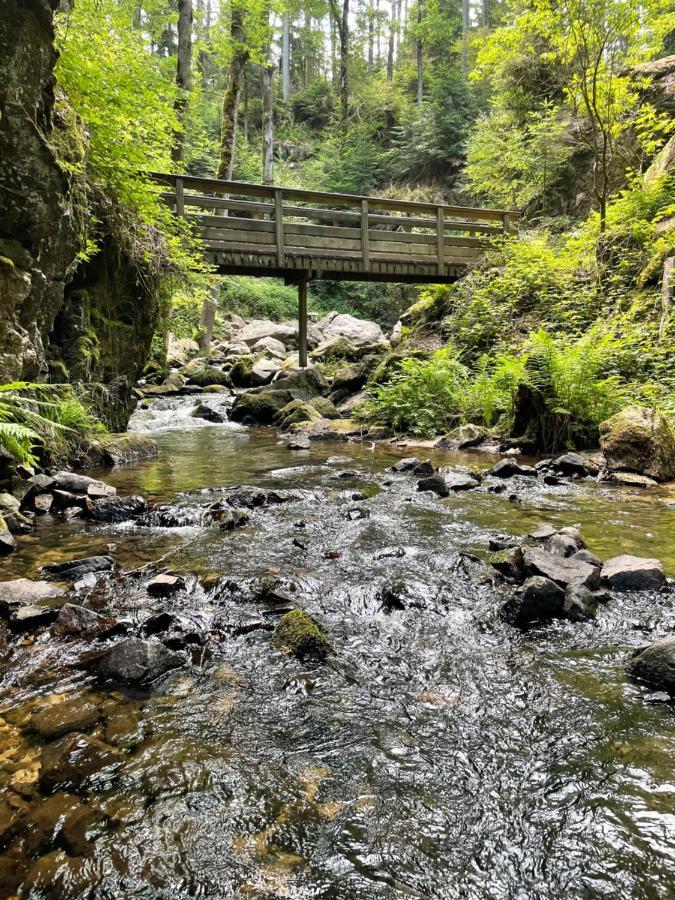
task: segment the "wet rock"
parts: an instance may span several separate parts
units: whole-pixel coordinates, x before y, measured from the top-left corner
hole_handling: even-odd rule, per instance
[[[481,426],[468,423],[457,427],[447,434],[437,440],[434,446],[444,448],[461,450],[477,446],[487,440],[490,435],[489,430]]]
[[[565,591],[565,598],[563,606],[563,611],[566,617],[574,621],[582,621],[594,618],[596,614],[597,606],[597,602],[595,596],[588,588],[581,585],[568,585]]]
[[[159,452],[156,442],[149,436],[130,432],[128,433],[114,433],[97,436],[93,439],[86,451],[81,464],[85,467],[94,467],[98,466],[109,467],[127,465],[139,462],[143,460],[156,458]],[[177,390],[181,387],[181,383],[175,382],[170,386]]]
[[[0,515],[0,556],[8,555],[16,550],[17,544],[15,537],[10,531],[8,526],[4,518]]]
[[[54,489],[52,493],[53,502],[52,508],[69,518],[80,515],[90,501],[86,494],[77,494],[59,489]],[[69,512],[74,510],[74,513]]]
[[[666,582],[665,576],[661,562],[656,559],[643,558],[627,555],[622,555],[606,561],[602,568],[601,573],[602,580],[615,590],[626,591],[660,590]]]
[[[422,601],[411,586],[405,581],[401,579],[397,579],[382,586],[377,593],[377,599],[381,611],[388,613],[398,610],[400,611],[411,608],[422,608],[424,605]]]
[[[49,625],[56,620],[59,610],[59,606],[54,606],[31,604],[18,606],[8,617],[8,622],[11,628],[20,631],[31,631],[41,627]]]
[[[445,477],[439,474],[435,474],[429,477],[418,480],[417,487],[417,491],[430,491],[442,497],[448,497],[450,492],[448,484],[446,481]]]
[[[486,562],[490,565],[506,578],[515,583],[520,583],[524,580],[525,574],[525,564],[521,547],[517,546],[499,550],[491,554],[487,557]]]
[[[524,547],[523,552],[524,563],[527,572],[531,575],[540,575],[550,579],[564,587],[571,584],[584,586],[592,590],[600,587],[600,576],[597,568],[582,561],[558,557],[542,549],[534,547]]]
[[[47,493],[36,495],[33,499],[32,504],[32,508],[37,515],[44,515],[50,513],[53,503],[53,496]]]
[[[548,551],[554,555],[565,558],[574,556],[578,550],[578,546],[573,537],[564,534],[556,533],[546,541],[546,547]]]
[[[196,405],[191,414],[192,417],[202,419],[209,422],[216,423],[222,423],[225,421],[225,417],[219,412],[206,404],[200,403]]]
[[[287,449],[295,451],[305,450],[309,450],[311,442],[308,436],[304,434],[299,434],[290,437],[287,441],[286,444]]]
[[[106,555],[99,555],[67,561],[62,563],[52,564],[43,567],[40,571],[52,577],[63,579],[76,580],[89,573],[107,572],[112,570],[113,566],[113,561],[111,557]]]
[[[451,491],[456,492],[471,490],[480,486],[480,482],[475,478],[467,474],[457,473],[450,473],[445,476],[447,486]]]
[[[20,834],[26,842],[26,852],[31,855],[41,854],[53,849],[61,834],[63,823],[80,805],[80,799],[76,796],[60,791],[50,796],[36,800],[20,817],[13,830],[16,834]]]
[[[52,634],[56,636],[93,636],[107,630],[114,625],[114,620],[103,616],[91,610],[77,604],[65,603],[59,611],[51,630]]]
[[[294,399],[289,391],[274,386],[259,393],[243,393],[237,396],[230,412],[230,419],[235,422],[251,421],[255,424],[267,425],[272,424],[279,411]]]
[[[292,654],[302,659],[309,658],[323,660],[332,649],[320,624],[312,617],[303,610],[296,609],[285,614],[281,617],[273,636],[273,642],[279,649]]]
[[[116,496],[117,492],[115,487],[102,483],[89,485],[87,492],[87,497],[96,500]]]
[[[524,476],[531,477],[536,476],[537,472],[533,467],[521,465],[511,458],[501,460],[487,470],[486,474],[501,478],[510,478],[516,476]]]
[[[82,857],[91,853],[94,849],[94,842],[106,829],[108,822],[107,817],[99,810],[88,804],[81,804],[63,819],[60,841],[71,856]]]
[[[664,481],[675,478],[675,431],[665,416],[653,409],[634,406],[629,406],[600,425],[600,443],[609,470],[620,470],[633,471],[659,481]]]
[[[543,479],[544,483],[548,486],[559,486],[564,483],[560,478],[555,475],[549,474],[545,474]]]
[[[29,728],[45,740],[53,740],[73,731],[82,732],[91,729],[100,721],[101,713],[97,706],[83,699],[74,699],[59,703],[52,703],[32,713]]]
[[[357,506],[348,508],[342,515],[344,518],[350,521],[355,521],[370,518],[371,514],[370,510],[361,506]]]
[[[547,620],[563,616],[563,606],[565,599],[565,591],[551,579],[541,576],[534,576],[527,579],[520,590],[502,606],[502,615],[508,620],[517,625],[525,625],[537,620]]]
[[[100,677],[135,685],[148,685],[166,673],[183,665],[183,658],[159,642],[130,637],[89,661],[89,668]]]
[[[119,766],[121,760],[118,751],[94,737],[73,731],[57,741],[46,746],[42,752],[42,763],[39,779],[40,789],[47,793],[62,790],[72,790],[76,792],[83,790],[93,776],[102,774],[102,770],[107,770],[106,775]]]
[[[262,358],[253,364],[250,371],[250,379],[252,387],[269,384],[277,373],[281,371],[281,366],[278,361],[271,359],[266,359]]]
[[[578,454],[570,452],[560,456],[553,461],[553,468],[560,473],[567,476],[575,476],[586,477],[588,474],[583,458]]]
[[[431,460],[427,459],[422,462],[413,469],[413,474],[416,476],[432,476],[435,472],[435,468]]]
[[[241,507],[246,509],[261,508],[303,500],[303,495],[298,492],[285,490],[241,488],[227,495],[226,502],[232,507]]]
[[[122,497],[109,497],[87,502],[85,509],[86,517],[98,522],[115,523],[132,520],[143,514],[147,508],[146,500],[139,496],[126,496]]]
[[[573,555],[572,560],[581,561],[600,569],[604,563],[595,555],[586,549],[580,549]]]
[[[420,460],[416,457],[409,457],[407,458],[402,458],[390,467],[390,471],[397,473],[412,472],[420,465]]]
[[[137,523],[141,527],[160,528],[181,528],[201,525],[203,511],[187,507],[180,507],[168,505],[159,505],[149,510],[138,518]]]
[[[145,584],[145,588],[151,596],[162,597],[167,597],[185,588],[185,580],[181,577],[168,574],[159,574]]]
[[[675,635],[670,635],[654,642],[635,651],[625,667],[628,675],[654,688],[665,691],[671,695],[675,695]]]
[[[528,534],[529,537],[537,541],[544,541],[552,537],[558,533],[558,530],[550,524],[546,524],[539,526]]]
[[[250,519],[249,514],[245,509],[236,508],[232,508],[227,501],[220,500],[211,505],[205,514],[204,519],[204,524],[214,524],[224,531],[230,531],[247,525]]]

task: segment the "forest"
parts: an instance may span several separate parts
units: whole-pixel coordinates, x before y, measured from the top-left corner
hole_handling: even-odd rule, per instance
[[[0,898],[259,898],[263,900],[482,900],[670,897],[675,873],[675,542],[675,10],[670,0],[180,0],[0,0]]]

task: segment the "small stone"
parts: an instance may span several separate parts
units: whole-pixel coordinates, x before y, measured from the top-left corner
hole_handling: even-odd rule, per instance
[[[422,462],[413,469],[413,475],[420,476],[429,476],[435,474],[435,468],[430,459],[427,459]]]
[[[307,657],[322,660],[331,652],[331,646],[318,622],[303,610],[295,609],[282,616],[273,636],[273,641],[279,648],[295,655],[302,659]]]
[[[130,637],[89,661],[89,667],[100,677],[140,685],[149,684],[168,672],[183,665],[183,658],[159,642]]]
[[[558,471],[565,475],[575,475],[585,477],[588,473],[583,458],[578,454],[570,452],[563,455],[554,460],[553,467]]]
[[[577,544],[573,537],[559,533],[552,536],[546,543],[547,550],[554,555],[565,558],[574,556],[578,550]]]
[[[666,582],[665,576],[661,562],[656,559],[643,558],[627,555],[622,555],[606,561],[601,571],[601,577],[613,590],[625,591],[659,590]]]
[[[556,528],[549,524],[545,524],[538,526],[534,531],[529,532],[528,536],[535,540],[540,541],[546,540],[558,533]]]
[[[472,476],[459,473],[451,473],[446,476],[446,484],[449,489],[454,492],[458,492],[472,490],[480,486],[480,482]]]
[[[66,702],[51,704],[34,712],[31,717],[30,728],[45,740],[58,738],[72,731],[84,731],[94,727],[100,719],[100,711],[95,705],[87,701],[74,699]]]
[[[294,451],[305,451],[310,449],[310,438],[305,434],[298,434],[289,438],[286,444],[287,449]]]
[[[587,588],[581,585],[568,585],[565,592],[565,598],[563,606],[563,610],[567,618],[577,621],[581,621],[594,618],[596,614],[597,601],[593,593]]]
[[[66,602],[61,608],[52,627],[51,632],[54,636],[83,635],[93,635],[107,629],[113,624],[114,620],[106,618],[93,611],[82,606]]]
[[[537,471],[533,467],[521,465],[513,459],[503,459],[498,462],[489,469],[486,474],[501,478],[508,478],[516,476],[526,476],[531,477],[537,475]]]
[[[408,458],[404,458],[398,461],[390,467],[390,471],[397,473],[412,471],[418,466],[420,465],[420,460],[416,457],[410,457]]]
[[[211,407],[203,403],[198,403],[193,410],[191,414],[192,418],[198,418],[213,423],[222,423],[225,421],[225,417],[219,412]]]
[[[42,764],[39,780],[40,789],[48,794],[58,790],[72,790],[77,791],[83,788],[91,777],[98,774],[104,769],[112,770],[120,764],[119,753],[96,738],[73,731],[54,743],[47,744],[42,753]]]

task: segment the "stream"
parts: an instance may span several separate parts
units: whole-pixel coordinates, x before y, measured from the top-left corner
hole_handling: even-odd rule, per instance
[[[218,641],[193,646],[190,665],[166,676],[151,691],[106,688],[74,664],[84,650],[80,641],[54,641],[47,632],[0,646],[0,783],[29,807],[31,791],[17,789],[17,772],[36,772],[43,742],[24,727],[37,706],[46,702],[92,703],[105,713],[100,735],[120,750],[117,764],[91,780],[84,801],[92,811],[86,831],[53,848],[37,824],[0,852],[0,897],[117,898],[387,898],[660,898],[673,896],[675,873],[675,708],[661,696],[627,681],[622,670],[628,651],[675,629],[674,595],[618,594],[587,624],[563,621],[521,632],[497,616],[501,595],[475,557],[486,554],[489,537],[524,534],[543,523],[579,526],[590,550],[602,558],[627,553],[661,558],[668,576],[675,576],[675,492],[671,486],[646,491],[582,482],[553,487],[519,478],[502,494],[474,491],[443,498],[415,491],[416,478],[386,471],[397,459],[414,454],[443,466],[488,468],[497,457],[386,445],[313,442],[309,451],[289,452],[274,429],[206,424],[189,417],[190,399],[162,400],[134,415],[131,428],[155,436],[161,452],[156,460],[93,474],[125,493],[184,508],[211,503],[222,489],[241,485],[300,491],[300,500],[251,512],[248,526],[229,532],[207,527],[156,528],[41,519],[15,555],[0,560],[0,578],[37,577],[40,565],[108,552],[121,572],[164,558],[159,568],[184,574],[186,589],[167,599],[148,597],[142,577],[112,577],[80,590],[77,602],[135,622],[162,611],[178,612],[202,623],[221,622]],[[276,578],[296,603],[323,623],[334,650],[322,666],[279,652],[270,639],[273,617],[236,597],[217,596],[208,587],[223,577],[238,579]],[[393,582],[405,585],[407,608],[382,610],[380,591]]]

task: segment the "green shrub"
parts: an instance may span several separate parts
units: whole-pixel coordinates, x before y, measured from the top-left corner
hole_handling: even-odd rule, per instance
[[[270,278],[251,278],[243,276],[232,276],[221,280],[220,299],[221,311],[235,313],[245,318],[259,318],[277,321],[296,318],[298,310],[297,288],[285,285],[280,279]]]

